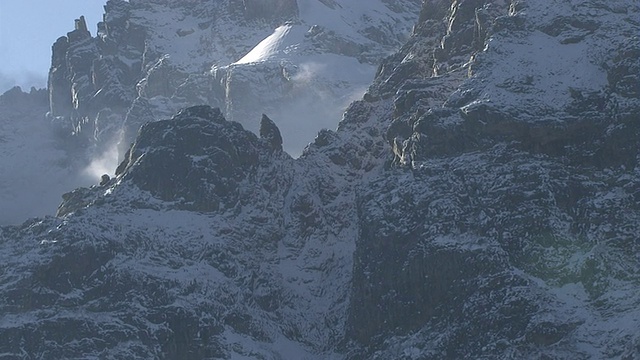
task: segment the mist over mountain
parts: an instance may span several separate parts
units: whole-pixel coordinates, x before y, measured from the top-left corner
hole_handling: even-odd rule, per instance
[[[3,164],[23,164],[25,175],[37,168],[52,169],[47,180],[71,184],[83,173],[109,171],[110,179],[64,193],[57,214],[0,229],[0,352],[5,358],[258,359],[640,359],[640,127],[640,4],[631,0],[428,0],[424,2],[297,0],[199,2],[111,0],[97,37],[91,37],[80,18],[74,31],[55,43],[48,89],[24,93],[17,88],[0,96],[0,148],[13,150]],[[319,130],[310,144],[292,157],[287,138],[299,135],[293,123],[326,126],[314,116],[355,96],[368,69],[377,69],[364,94],[348,106],[336,128]]]

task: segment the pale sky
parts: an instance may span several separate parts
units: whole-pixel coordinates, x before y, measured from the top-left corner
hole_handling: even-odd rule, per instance
[[[0,0],[0,94],[16,85],[21,86],[23,90],[28,92],[31,86],[42,88],[46,87],[46,81],[51,59],[51,47],[57,38],[74,29],[74,20],[84,15],[90,32],[92,36],[96,35],[97,22],[102,20],[103,7],[107,0]]]

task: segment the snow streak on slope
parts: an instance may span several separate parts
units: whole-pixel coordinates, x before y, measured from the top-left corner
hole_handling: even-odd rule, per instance
[[[284,25],[277,28],[274,33],[261,42],[248,53],[234,64],[243,64],[264,61],[274,57],[279,53],[294,50],[288,48],[300,43],[303,37],[298,34],[291,34],[292,25]]]

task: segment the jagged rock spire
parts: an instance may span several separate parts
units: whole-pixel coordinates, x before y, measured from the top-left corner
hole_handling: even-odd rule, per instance
[[[75,30],[84,31],[88,31],[85,19],[85,17],[81,15],[79,19],[75,19]]]
[[[270,149],[274,152],[278,151],[282,151],[282,139],[281,134],[276,124],[266,115],[262,114],[259,133],[260,133],[260,137],[268,141]]]
[[[74,30],[66,34],[70,43],[80,42],[91,37],[91,35],[88,30],[84,16],[80,16],[80,18],[74,20]]]

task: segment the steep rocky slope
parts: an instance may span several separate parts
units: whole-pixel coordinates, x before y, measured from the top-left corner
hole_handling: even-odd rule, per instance
[[[446,27],[437,15],[447,8],[428,3],[416,32],[418,36],[385,64],[369,97],[394,96],[394,116],[386,136],[395,154],[390,168],[369,181],[358,197],[359,232],[354,259],[354,275],[348,334],[363,350],[354,352],[353,358],[413,358],[428,359],[491,358],[632,359],[640,356],[638,298],[634,295],[639,284],[638,247],[638,158],[639,82],[638,73],[638,5],[627,2],[570,1],[566,2],[528,1],[517,2],[481,1],[453,3]],[[442,41],[428,38],[443,33]]]
[[[639,5],[630,0],[514,1],[491,0],[453,1],[425,1],[412,37],[400,51],[384,61],[363,100],[351,103],[336,131],[322,130],[297,160],[283,152],[280,130],[266,115],[261,119],[260,137],[223,118],[223,111],[206,106],[187,108],[170,119],[144,125],[113,178],[104,185],[78,189],[65,195],[56,217],[28,221],[20,226],[0,228],[0,354],[9,358],[136,358],[481,359],[637,359],[640,355],[640,315],[637,291],[640,284],[640,183],[639,150],[640,78]]]
[[[236,123],[226,122],[219,111],[206,107],[189,108],[171,119],[145,125],[118,171],[120,176],[103,186],[80,189],[65,195],[57,218],[36,220],[2,230],[2,305],[3,309],[1,353],[16,356],[25,348],[29,356],[49,358],[78,358],[84,356],[140,358],[296,358],[328,356],[343,336],[353,246],[338,239],[353,238],[355,231],[348,208],[351,198],[324,170],[302,167],[280,149],[272,121],[263,118],[263,138],[259,138]],[[332,224],[331,229],[317,225]]]

